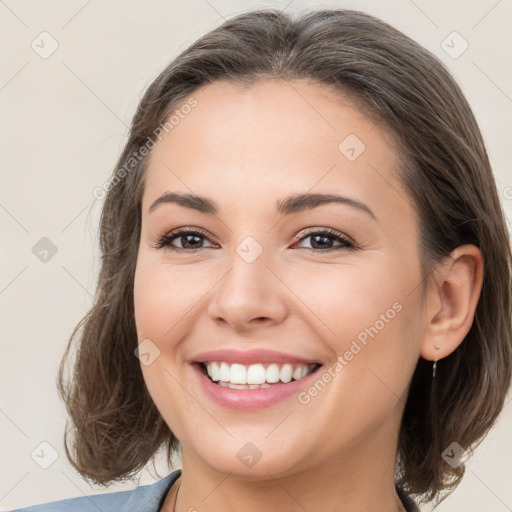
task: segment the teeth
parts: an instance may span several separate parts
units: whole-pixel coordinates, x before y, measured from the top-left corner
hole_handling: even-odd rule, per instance
[[[230,372],[230,377],[229,381],[233,384],[247,384],[247,371],[245,366],[236,363],[231,365]],[[251,382],[251,384],[255,384],[257,382]]]
[[[270,384],[264,383],[260,385],[256,384],[234,384],[226,382],[220,381],[218,381],[218,384],[223,387],[227,387],[233,389],[257,389],[271,387]]]
[[[220,365],[220,370],[217,379],[213,379],[212,375],[210,374],[212,378],[212,380],[220,380],[226,382],[230,381],[230,368],[228,364],[224,362],[223,361]],[[214,366],[218,367],[218,363]]]
[[[280,365],[276,363],[272,363],[267,365],[261,364],[244,365],[236,363],[230,364],[223,362],[209,362],[205,364],[207,372],[212,381],[216,382],[223,387],[229,387],[235,389],[256,389],[266,387],[279,382],[288,383],[294,380],[298,380],[304,377],[313,371],[317,365],[315,364],[293,364],[288,363]]]
[[[285,364],[282,368],[280,372],[280,380],[285,383],[291,382],[293,373],[293,368],[291,364]]]
[[[262,364],[255,364],[249,366],[247,370],[247,383],[253,385],[265,383],[266,379],[266,371]]]
[[[280,378],[280,373],[279,366],[276,364],[271,364],[267,367],[266,374],[266,382],[272,383],[276,383],[279,382]]]

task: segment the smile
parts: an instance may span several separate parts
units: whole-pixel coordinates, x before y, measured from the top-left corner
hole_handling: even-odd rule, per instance
[[[316,363],[305,364],[277,363],[261,363],[246,365],[235,363],[231,363],[220,361],[213,361],[211,362],[203,362],[201,365],[204,373],[208,376],[211,381],[216,383],[222,387],[227,387],[233,389],[260,389],[270,387],[273,385],[285,384],[302,379],[316,370],[321,365]]]

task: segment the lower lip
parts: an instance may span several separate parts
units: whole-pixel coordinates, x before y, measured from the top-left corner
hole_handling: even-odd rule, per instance
[[[318,371],[321,367],[301,379],[287,383],[276,384],[266,388],[254,389],[238,389],[226,388],[219,385],[210,380],[203,372],[200,364],[195,363],[191,365],[197,375],[204,390],[211,400],[225,408],[239,410],[245,410],[249,409],[253,410],[271,406],[291,396],[297,394],[305,388],[309,386],[311,381],[317,378]]]

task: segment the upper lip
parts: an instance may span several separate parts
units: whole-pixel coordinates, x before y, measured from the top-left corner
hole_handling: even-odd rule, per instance
[[[316,360],[308,359],[281,352],[262,349],[242,350],[222,349],[203,352],[191,358],[192,362],[203,363],[216,361],[221,362],[245,364],[270,363],[283,363],[308,364],[315,363],[322,364]]]

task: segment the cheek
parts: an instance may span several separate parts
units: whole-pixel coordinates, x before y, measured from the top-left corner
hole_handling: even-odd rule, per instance
[[[334,395],[353,396],[360,403],[376,401],[376,406],[387,403],[383,394],[388,394],[391,402],[397,400],[393,393],[389,394],[389,388],[400,395],[406,388],[419,356],[421,337],[421,302],[418,289],[411,293],[419,274],[416,267],[407,263],[375,258],[366,265],[337,265],[330,265],[315,271],[290,273],[284,279],[307,307],[301,306],[304,325],[312,326],[316,335],[330,350],[333,364],[342,357],[341,365],[333,373],[343,377],[334,379],[334,388],[338,388]]]
[[[151,360],[146,365],[141,357],[141,370],[148,390],[156,406],[175,435],[180,439],[186,439],[186,433],[182,426],[187,424],[187,418],[194,416],[194,402],[186,399],[183,393],[183,388],[176,382],[183,382],[182,368],[183,364],[179,349],[179,342],[190,333],[191,310],[205,292],[196,288],[193,277],[178,267],[174,268],[154,262],[150,262],[146,259],[141,261],[136,270],[134,282],[134,308],[137,333],[139,344],[144,343],[145,351],[150,353]]]
[[[206,283],[197,272],[188,272],[182,267],[178,266],[172,267],[168,265],[146,263],[142,266],[138,267],[135,275],[134,292],[134,305],[136,326],[139,340],[146,337],[153,338],[158,343],[177,338],[187,323],[187,316],[199,303],[206,293]]]
[[[316,333],[340,354],[349,347],[352,340],[357,339],[363,342],[377,333],[399,329],[402,324],[398,318],[403,316],[403,310],[412,297],[408,297],[411,270],[402,265],[392,264],[378,258],[369,258],[362,264],[356,257],[351,261],[347,258],[346,262],[314,267],[294,268],[283,273],[283,281],[288,283],[297,298],[291,298],[303,314],[305,323],[315,326]]]

